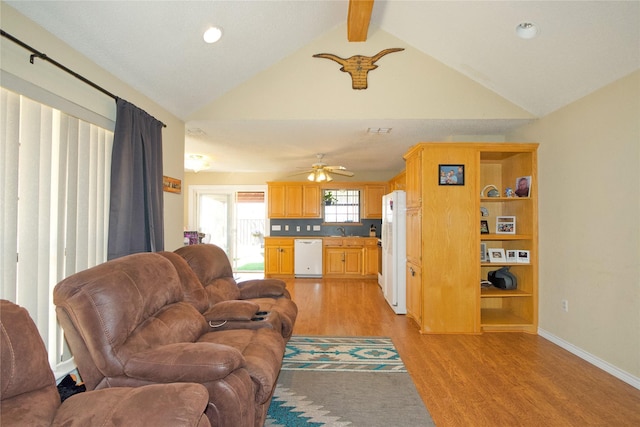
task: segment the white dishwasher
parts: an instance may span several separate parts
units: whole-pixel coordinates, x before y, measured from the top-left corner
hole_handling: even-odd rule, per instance
[[[322,269],[323,265],[322,256],[322,239],[294,239],[294,273],[295,277],[307,278],[322,277]]]

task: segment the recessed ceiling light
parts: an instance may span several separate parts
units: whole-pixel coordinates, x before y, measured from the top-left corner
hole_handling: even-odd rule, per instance
[[[212,26],[205,31],[203,35],[203,38],[205,42],[210,44],[213,43],[217,42],[221,38],[222,34],[222,30],[220,28]]]
[[[537,25],[533,23],[529,22],[524,22],[519,24],[516,28],[516,33],[520,38],[527,39],[531,39],[537,36],[539,31]]]

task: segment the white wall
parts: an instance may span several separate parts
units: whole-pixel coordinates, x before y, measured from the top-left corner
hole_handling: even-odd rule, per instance
[[[184,136],[185,130],[183,121],[174,116],[151,100],[136,91],[75,51],[54,36],[20,14],[4,3],[0,3],[0,23],[3,30],[116,95],[138,106],[167,125],[163,132],[164,174],[183,180]],[[114,100],[47,62],[36,59],[32,65],[29,61],[30,52],[3,37],[0,41],[0,68],[24,81],[57,95],[96,113],[111,121],[115,121],[116,111]],[[182,232],[183,194],[164,193],[165,237],[165,249],[172,250],[182,246],[183,241]]]
[[[511,140],[539,141],[539,174],[540,285],[539,324],[541,334],[556,338],[606,368],[610,368],[636,385],[640,386],[640,70],[569,105],[510,135]],[[568,312],[561,311],[561,302],[564,298],[570,303]]]

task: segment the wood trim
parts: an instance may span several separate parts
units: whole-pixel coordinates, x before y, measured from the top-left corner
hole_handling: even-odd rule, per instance
[[[349,3],[347,25],[347,34],[349,42],[363,42],[367,40],[368,31],[374,0],[350,0]]]

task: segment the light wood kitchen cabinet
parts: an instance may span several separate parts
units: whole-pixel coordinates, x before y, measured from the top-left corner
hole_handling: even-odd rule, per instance
[[[407,261],[418,265],[421,263],[422,253],[422,248],[423,238],[411,238],[408,236],[422,236],[422,228],[421,224],[422,218],[421,208],[409,208],[406,213],[406,233],[407,237],[406,242],[406,255]]]
[[[294,273],[294,238],[279,238],[265,237],[265,277],[269,277],[292,276]]]
[[[321,207],[320,186],[316,184],[304,184],[302,187],[302,218],[320,218],[322,214]]]
[[[372,237],[371,238],[355,237],[325,237],[323,240],[323,250],[324,276],[329,277],[339,277],[348,278],[377,277],[377,239]]]
[[[382,219],[382,198],[387,191],[387,186],[382,184],[366,184],[364,187],[364,208],[362,218],[367,219]]]
[[[407,295],[407,316],[415,321],[417,325],[422,325],[422,271],[420,265],[410,262],[406,264],[407,268],[406,275]]]
[[[317,218],[321,217],[320,202],[320,188],[318,184],[295,183],[281,183],[268,183],[268,214],[269,218]]]
[[[285,200],[286,200],[285,193],[285,184],[269,183],[268,186],[268,218],[282,218],[286,217]]]
[[[345,276],[362,276],[362,249],[343,247],[330,247],[325,249],[326,260],[325,263],[325,274],[328,276],[334,275]]]
[[[407,226],[407,256],[408,310],[418,323],[422,333],[479,333],[483,331],[522,331],[535,333],[537,329],[537,162],[537,144],[493,143],[420,143],[405,154],[408,209]],[[489,271],[498,269],[505,264],[480,262],[480,242],[491,248],[502,248],[506,250],[526,250],[530,252],[530,264],[514,264],[511,269],[518,279],[518,290],[480,289],[480,279],[486,279]],[[489,184],[495,185],[502,196],[506,187],[515,188],[517,177],[532,176],[532,183],[530,197],[520,198],[504,197],[484,198],[480,196],[482,189]],[[464,185],[440,185],[438,178],[441,165],[465,165]],[[517,234],[495,234],[495,220],[496,216],[515,216]],[[480,234],[480,206],[486,208],[491,234]]]
[[[396,190],[400,190],[405,191],[406,189],[406,170],[404,170],[390,180],[388,186],[388,192],[391,192]]]
[[[378,251],[377,238],[364,238],[364,257],[363,274],[366,276],[377,277],[378,271]]]
[[[411,148],[404,156],[406,165],[405,173],[406,195],[406,202],[407,208],[416,208],[421,206],[422,198],[422,187],[421,183],[422,179],[422,158],[421,154],[422,150],[421,146],[418,145]]]

